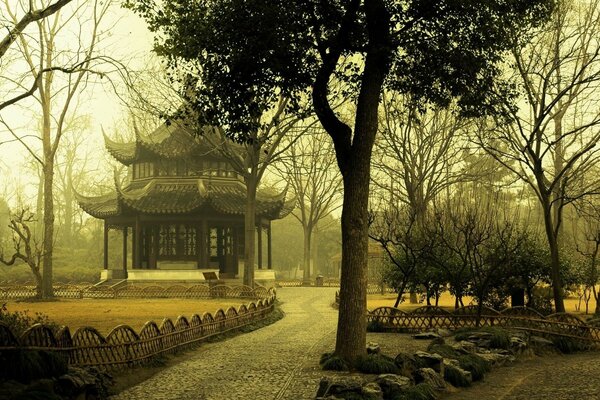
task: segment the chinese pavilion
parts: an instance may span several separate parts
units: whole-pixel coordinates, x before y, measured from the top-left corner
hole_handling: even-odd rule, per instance
[[[180,123],[162,125],[151,134],[143,135],[137,131],[134,142],[123,143],[114,141],[105,136],[105,145],[109,153],[118,161],[129,168],[124,184],[115,175],[115,189],[112,193],[96,197],[77,196],[79,204],[89,215],[104,220],[104,270],[101,275],[102,279],[195,281],[210,276],[205,272],[214,272],[221,278],[241,278],[243,274],[244,240],[244,221],[246,190],[243,178],[233,170],[227,160],[200,136],[192,135],[188,127]],[[293,207],[294,199],[286,201],[285,192],[275,195],[259,189],[256,202],[257,260],[258,269],[263,270],[263,237],[266,232],[267,248],[267,270],[272,269],[271,250],[271,221],[287,215]],[[123,259],[121,266],[109,266],[109,229],[121,230],[123,240]],[[131,268],[128,269],[128,242],[131,243]],[[273,276],[272,271],[261,271],[265,278]],[[255,278],[260,280],[261,272],[256,270]]]

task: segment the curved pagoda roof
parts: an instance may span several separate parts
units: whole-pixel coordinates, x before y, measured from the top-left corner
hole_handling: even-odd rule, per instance
[[[246,196],[246,186],[237,176],[224,176],[189,175],[185,176],[156,176],[133,180],[123,187],[119,184],[119,179],[115,175],[115,189],[113,193],[89,198],[76,193],[77,200],[81,208],[93,217],[104,219],[121,215],[150,214],[184,214],[212,210],[222,214],[241,215],[245,214]],[[125,165],[132,165],[143,160],[176,159],[188,160],[193,157],[203,157],[210,156],[221,159],[219,152],[201,138],[213,134],[211,127],[205,127],[201,137],[195,137],[191,129],[183,123],[175,122],[169,125],[163,124],[150,135],[144,136],[136,129],[135,141],[127,143],[116,142],[104,135],[106,148],[112,156]],[[271,219],[281,218],[290,213],[294,207],[295,199],[286,200],[286,190],[276,195],[259,189],[256,200],[256,216]]]
[[[104,134],[105,146],[109,153],[117,160],[123,164],[130,165],[142,158],[165,158],[169,159],[184,158],[193,155],[204,155],[211,154],[218,155],[217,151],[207,143],[195,137],[191,128],[179,121],[175,121],[170,124],[164,123],[149,135],[142,135],[135,127],[135,140],[131,142],[120,142],[114,141]],[[202,135],[210,135],[211,131],[209,127],[205,127]]]
[[[88,197],[77,195],[77,200],[82,209],[94,217],[104,219],[125,214],[185,214],[206,209],[210,209],[224,214],[241,215],[245,213],[246,188],[242,182],[234,181],[199,179],[187,179],[180,181],[172,179],[168,181],[162,180],[152,180],[146,185],[139,189],[122,189],[117,186],[115,193],[96,197]],[[256,216],[272,219],[279,219],[290,213],[294,207],[295,199],[286,200],[286,191],[274,196],[259,190],[256,201]]]

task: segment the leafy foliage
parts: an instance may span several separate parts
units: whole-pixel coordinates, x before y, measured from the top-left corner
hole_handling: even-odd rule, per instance
[[[369,354],[360,357],[356,360],[355,365],[357,370],[363,373],[372,374],[378,374],[391,373],[395,374],[399,371],[393,359],[384,355],[380,354]]]
[[[53,330],[57,331],[59,327],[58,325],[50,320],[48,316],[42,313],[36,312],[34,316],[31,316],[27,310],[23,311],[9,312],[5,303],[0,308],[0,322],[6,324],[16,336],[20,335],[33,325],[38,324],[43,324],[48,326]]]
[[[471,385],[471,383],[455,366],[451,365],[446,365],[444,371],[444,379],[451,384],[456,387],[466,387]]]
[[[419,383],[418,385],[412,386],[399,394],[391,398],[394,400],[434,400],[438,398],[436,391],[430,385],[426,383]]]

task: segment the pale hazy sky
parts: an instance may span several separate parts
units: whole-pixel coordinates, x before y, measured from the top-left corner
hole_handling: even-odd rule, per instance
[[[107,38],[107,54],[116,59],[124,62],[134,69],[143,68],[152,54],[152,34],[147,30],[145,22],[130,11],[115,5],[103,23],[104,27],[113,26]],[[125,108],[113,91],[111,85],[105,83],[101,85],[89,85],[82,93],[79,114],[88,114],[91,120],[90,126],[86,131],[86,143],[91,152],[101,160],[104,151],[101,126],[109,134],[115,131],[126,113]],[[26,187],[26,196],[32,196],[36,178],[22,166],[32,157],[20,143],[5,143],[0,145],[0,196],[14,197],[17,186]],[[27,107],[35,109],[35,101],[27,100],[16,106],[12,106],[2,110],[1,114],[20,136],[35,136],[38,124],[36,115],[28,111]],[[0,142],[4,142],[12,138],[3,126],[0,126]],[[6,11],[0,6],[0,18],[5,21]],[[114,74],[113,78],[118,85],[118,76]],[[37,140],[29,139],[34,147]],[[59,42],[57,47],[68,44]],[[12,93],[2,95],[9,98]],[[10,73],[5,70],[0,72]]]

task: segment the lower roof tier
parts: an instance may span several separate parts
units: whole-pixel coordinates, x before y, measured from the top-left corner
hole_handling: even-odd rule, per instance
[[[243,183],[236,181],[225,181],[202,179],[166,180],[154,179],[142,188],[136,189],[126,188],[122,189],[117,186],[115,192],[97,197],[89,197],[77,195],[78,203],[83,210],[94,217],[102,219],[123,215],[140,214],[186,214],[210,208],[222,214],[244,215],[246,207],[246,189]],[[272,220],[281,218],[290,213],[294,207],[295,199],[286,200],[285,191],[277,195],[271,195],[259,190],[256,197],[256,216]]]

